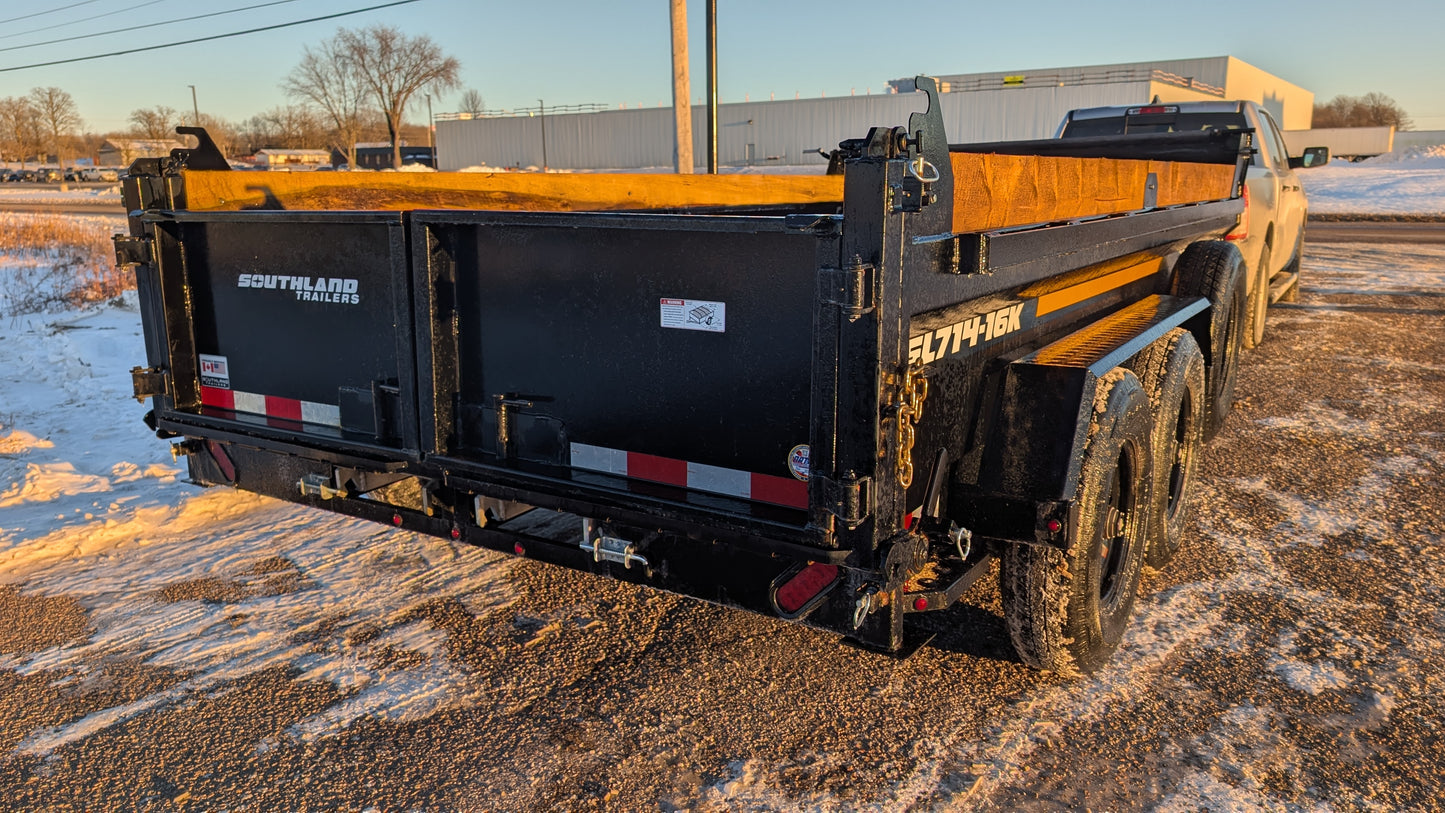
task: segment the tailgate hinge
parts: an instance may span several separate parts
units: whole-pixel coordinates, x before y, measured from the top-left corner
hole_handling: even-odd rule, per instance
[[[145,264],[153,264],[154,259],[152,238],[148,236],[137,237],[124,235],[115,235],[113,238],[117,265],[123,267],[128,265]]]
[[[145,398],[166,394],[168,387],[168,374],[164,369],[153,367],[134,367],[131,371],[133,383],[133,394],[137,401],[143,403]]]
[[[839,307],[851,320],[873,310],[874,306],[873,285],[873,266],[862,262],[861,258],[855,256],[852,262],[845,268],[825,268],[821,271],[826,289],[825,302]]]
[[[857,528],[872,512],[873,491],[871,477],[859,477],[849,472],[837,481],[814,474],[813,478],[821,483],[822,508],[831,513],[850,528]]]

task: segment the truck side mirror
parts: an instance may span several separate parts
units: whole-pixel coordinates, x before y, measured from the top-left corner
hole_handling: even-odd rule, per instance
[[[1303,155],[1296,157],[1290,157],[1288,160],[1290,168],[1295,169],[1319,167],[1329,163],[1329,147],[1309,147],[1304,150]]]

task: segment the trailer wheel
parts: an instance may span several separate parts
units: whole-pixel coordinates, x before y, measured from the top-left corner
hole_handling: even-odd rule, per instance
[[[1271,247],[1267,242],[1262,249],[1257,269],[1254,271],[1252,287],[1248,294],[1249,313],[1248,318],[1248,329],[1244,332],[1243,343],[1244,348],[1251,349],[1261,345],[1264,338],[1269,298]]]
[[[1148,398],[1134,374],[1119,368],[1099,380],[1082,462],[1067,552],[1050,546],[1017,544],[1005,549],[1001,564],[1001,591],[1007,626],[1016,651],[1023,661],[1035,667],[1070,675],[1091,672],[1104,665],[1119,643],[1133,607],[1145,549],[1150,485],[1150,410]]]
[[[1150,400],[1154,415],[1151,442],[1153,482],[1149,512],[1149,540],[1144,561],[1151,567],[1161,570],[1179,551],[1188,514],[1188,500],[1197,466],[1198,454],[1203,442],[1204,409],[1206,396],[1204,360],[1196,342],[1188,331],[1176,328],[1141,353],[1131,365]]]
[[[1221,241],[1201,241],[1190,245],[1176,264],[1173,291],[1175,295],[1206,297],[1211,304],[1206,376],[1204,440],[1212,440],[1220,431],[1232,405],[1238,362],[1246,318],[1246,302],[1244,280],[1245,266],[1239,251],[1234,245]]]

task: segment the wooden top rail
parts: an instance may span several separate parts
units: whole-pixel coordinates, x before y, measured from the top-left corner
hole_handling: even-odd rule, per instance
[[[640,211],[741,208],[842,203],[843,179],[839,176],[805,175],[741,175],[470,173],[358,173],[186,171],[185,182],[187,209],[194,211],[279,210],[373,210],[446,209],[567,212],[576,211]],[[955,183],[953,232],[966,233],[1144,209],[1146,180],[1152,172],[1158,181],[1156,206],[1229,198],[1236,168],[1228,165],[1136,160],[969,153],[952,153]]]
[[[1084,158],[974,153],[951,153],[954,176],[954,206],[953,229],[957,234],[1133,211],[1144,208],[1146,181],[1151,172],[1157,177],[1156,207],[1230,198],[1236,169],[1234,165],[1098,158]]]
[[[843,183],[841,176],[803,175],[704,175],[581,173],[350,173],[215,171],[187,171],[184,176],[187,209],[194,211],[229,211],[254,209],[321,210],[381,210],[448,209],[564,212],[579,211],[636,211],[842,203]]]

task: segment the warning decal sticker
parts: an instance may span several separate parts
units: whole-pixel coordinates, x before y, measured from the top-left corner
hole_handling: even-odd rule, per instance
[[[695,300],[664,298],[660,300],[661,326],[667,328],[713,332],[725,332],[725,303]]]
[[[200,380],[202,385],[222,389],[231,389],[227,357],[215,355],[199,354],[200,370]]]

